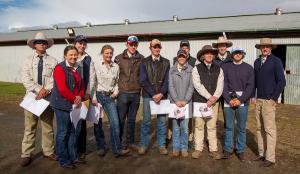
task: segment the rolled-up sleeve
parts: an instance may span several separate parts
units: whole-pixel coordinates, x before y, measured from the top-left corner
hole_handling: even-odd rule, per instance
[[[220,73],[217,80],[217,87],[215,93],[212,95],[218,98],[222,95],[223,91],[224,83],[224,74],[222,69],[220,67]]]

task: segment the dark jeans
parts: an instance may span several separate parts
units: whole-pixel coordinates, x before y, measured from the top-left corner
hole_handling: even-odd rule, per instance
[[[125,121],[127,117],[126,139],[124,142],[125,148],[129,145],[134,144],[135,132],[135,126],[136,116],[140,103],[140,93],[130,93],[120,92],[117,101],[117,105],[118,113],[120,121],[120,138],[122,143],[122,136],[123,136]]]
[[[237,153],[241,153],[245,151],[246,145],[246,126],[248,114],[248,106],[246,105],[244,106],[240,106],[236,108],[226,107],[224,109],[226,120],[225,139],[224,147],[223,149],[228,152],[233,152],[235,139],[234,140],[235,120],[237,121],[237,130],[236,147],[236,151]]]
[[[102,105],[107,116],[109,121],[110,127],[110,138],[112,147],[112,151],[114,155],[119,155],[121,151],[122,145],[121,147],[120,136],[120,132],[119,119],[117,111],[117,107],[115,101],[109,96],[105,96],[102,94],[97,92],[97,101]],[[96,140],[98,137],[97,143],[98,145],[98,141],[100,147],[105,145],[104,142],[104,135],[102,129],[102,123],[98,122],[100,123],[97,126],[95,123],[95,130],[98,130],[95,132]]]
[[[76,132],[77,142],[76,140],[77,144],[77,153],[85,153],[86,151],[86,139],[87,135],[86,124],[86,120],[80,119],[77,126]]]
[[[53,108],[56,116],[57,125],[56,142],[56,154],[57,154],[60,165],[66,165],[70,164],[77,158],[76,155],[76,143],[75,130],[74,126],[71,122],[70,116],[70,112],[57,109]]]

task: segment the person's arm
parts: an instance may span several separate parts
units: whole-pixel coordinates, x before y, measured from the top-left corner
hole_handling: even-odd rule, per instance
[[[224,83],[224,76],[222,68],[220,68],[220,73],[217,80],[217,87],[215,93],[212,95],[218,98],[222,95],[223,91]]]
[[[142,88],[152,97],[155,95],[155,91],[154,90],[148,79],[146,69],[144,64],[142,62],[140,65],[140,74],[139,81]]]
[[[63,66],[58,65],[54,70],[54,80],[56,84],[59,94],[68,100],[69,102],[74,103],[74,101],[76,98],[74,94],[70,91],[66,84],[66,75],[62,67]],[[84,89],[84,87],[80,89]]]
[[[86,93],[86,94],[90,96],[90,98],[92,98],[96,90],[96,74],[94,62],[91,59],[90,66],[90,70],[89,74],[90,74],[89,78],[89,82],[87,86]]]
[[[119,92],[118,87],[119,73],[119,67],[117,67],[117,75],[114,88],[113,89],[113,93],[114,97],[117,97]]]
[[[165,74],[163,83],[162,90],[161,91],[164,96],[168,93],[168,89],[169,77],[170,64],[168,64],[167,70]]]
[[[189,83],[188,81],[189,85],[188,83],[188,88],[186,92],[185,99],[184,99],[186,103],[189,103],[192,98],[194,90],[193,82],[192,78],[192,74],[190,74]]]
[[[271,98],[273,100],[276,102],[278,98],[283,90],[286,84],[285,76],[284,73],[284,69],[282,64],[280,60],[278,60],[277,62],[276,60],[275,69],[275,75],[276,85],[275,90]]]
[[[240,95],[239,99],[241,103],[245,103],[246,101],[252,97],[255,85],[255,82],[254,71],[252,67],[249,67],[248,74],[248,79],[246,84],[246,88],[243,92],[241,96]]]
[[[34,78],[32,76],[32,72],[31,74],[32,68],[32,59],[26,59],[23,64],[22,71],[22,81],[23,85],[26,89],[28,91],[34,91],[35,93],[39,93],[39,92],[42,88],[43,87],[38,84],[34,82]]]
[[[224,74],[224,82],[223,93],[222,93],[224,100],[228,103],[229,103],[231,99],[230,98],[229,90],[228,88],[229,82],[228,77],[229,75],[226,69],[225,68],[223,72]]]
[[[199,94],[204,97],[208,100],[211,96],[211,94],[209,93],[201,82],[199,73],[198,72],[197,67],[194,67],[192,73],[192,79],[194,87]]]
[[[173,77],[172,78],[171,71],[169,71],[169,92],[170,96],[175,102],[175,103],[179,100],[176,90]]]
[[[84,81],[83,80],[79,81],[82,83],[78,85],[80,85],[80,90],[77,96],[80,96],[82,100],[85,95]]]

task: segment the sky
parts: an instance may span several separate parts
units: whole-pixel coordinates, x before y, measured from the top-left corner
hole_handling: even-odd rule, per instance
[[[99,24],[116,23],[120,23],[124,22],[124,19],[128,19],[132,22],[162,20],[171,20],[173,15],[177,15],[179,19],[192,18],[220,16],[237,15],[251,14],[274,13],[276,8],[282,8],[284,12],[300,12],[300,0],[215,0],[185,0],[181,1],[175,0],[0,0],[0,32],[6,32],[13,28],[43,26],[51,26],[58,23],[74,22],[78,22],[84,25],[86,22],[90,22],[94,25]]]

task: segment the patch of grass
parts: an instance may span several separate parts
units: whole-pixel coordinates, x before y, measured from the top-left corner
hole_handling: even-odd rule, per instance
[[[5,102],[20,101],[23,97],[25,94],[25,89],[21,83],[16,83],[4,82],[0,82],[0,100],[1,102]]]

